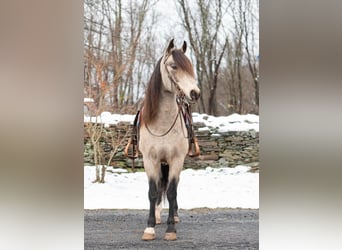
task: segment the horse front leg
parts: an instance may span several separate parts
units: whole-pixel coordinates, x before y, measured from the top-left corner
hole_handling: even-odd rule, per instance
[[[154,240],[155,238],[155,229],[156,221],[155,212],[156,204],[158,196],[158,192],[157,185],[156,181],[154,179],[150,179],[149,182],[149,190],[148,194],[150,203],[149,215],[147,224],[147,228],[144,231],[142,238],[142,240]]]
[[[177,203],[176,198],[177,200],[177,182],[175,178],[172,178],[170,182],[167,191],[167,197],[169,204],[169,213],[167,223],[168,226],[165,235],[164,239],[169,241],[171,240],[175,240],[177,239],[176,235],[175,220],[175,214]]]

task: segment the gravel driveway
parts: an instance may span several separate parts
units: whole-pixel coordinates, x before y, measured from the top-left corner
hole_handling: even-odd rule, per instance
[[[179,210],[179,215],[181,222],[176,225],[177,231],[177,240],[170,242],[164,241],[163,239],[166,228],[167,211],[165,208],[162,213],[162,224],[156,226],[156,240],[147,242],[141,240],[142,233],[146,226],[148,211],[144,210],[85,210],[84,219],[84,249],[172,249],[258,249],[259,210],[251,209],[211,209],[201,208],[203,209]]]

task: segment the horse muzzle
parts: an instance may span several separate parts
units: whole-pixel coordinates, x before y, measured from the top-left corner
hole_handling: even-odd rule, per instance
[[[191,101],[195,102],[196,101],[198,100],[200,96],[200,92],[194,91],[196,90],[191,90],[190,95]]]

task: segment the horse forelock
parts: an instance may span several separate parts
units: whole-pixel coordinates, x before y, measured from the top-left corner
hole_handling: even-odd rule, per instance
[[[160,69],[161,58],[160,58],[155,67],[155,68],[147,85],[144,102],[142,115],[143,121],[147,124],[153,121],[158,111],[158,104],[160,99],[162,80]]]
[[[171,52],[173,59],[176,64],[178,68],[190,75],[190,76],[195,77],[193,66],[191,62],[182,50],[176,49]]]

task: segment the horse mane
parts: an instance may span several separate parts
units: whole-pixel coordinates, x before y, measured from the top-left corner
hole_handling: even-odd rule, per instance
[[[160,58],[155,67],[155,68],[147,85],[147,87],[144,100],[142,116],[144,123],[147,124],[153,121],[158,111],[159,102],[161,93],[162,79],[160,68],[161,58]]]

